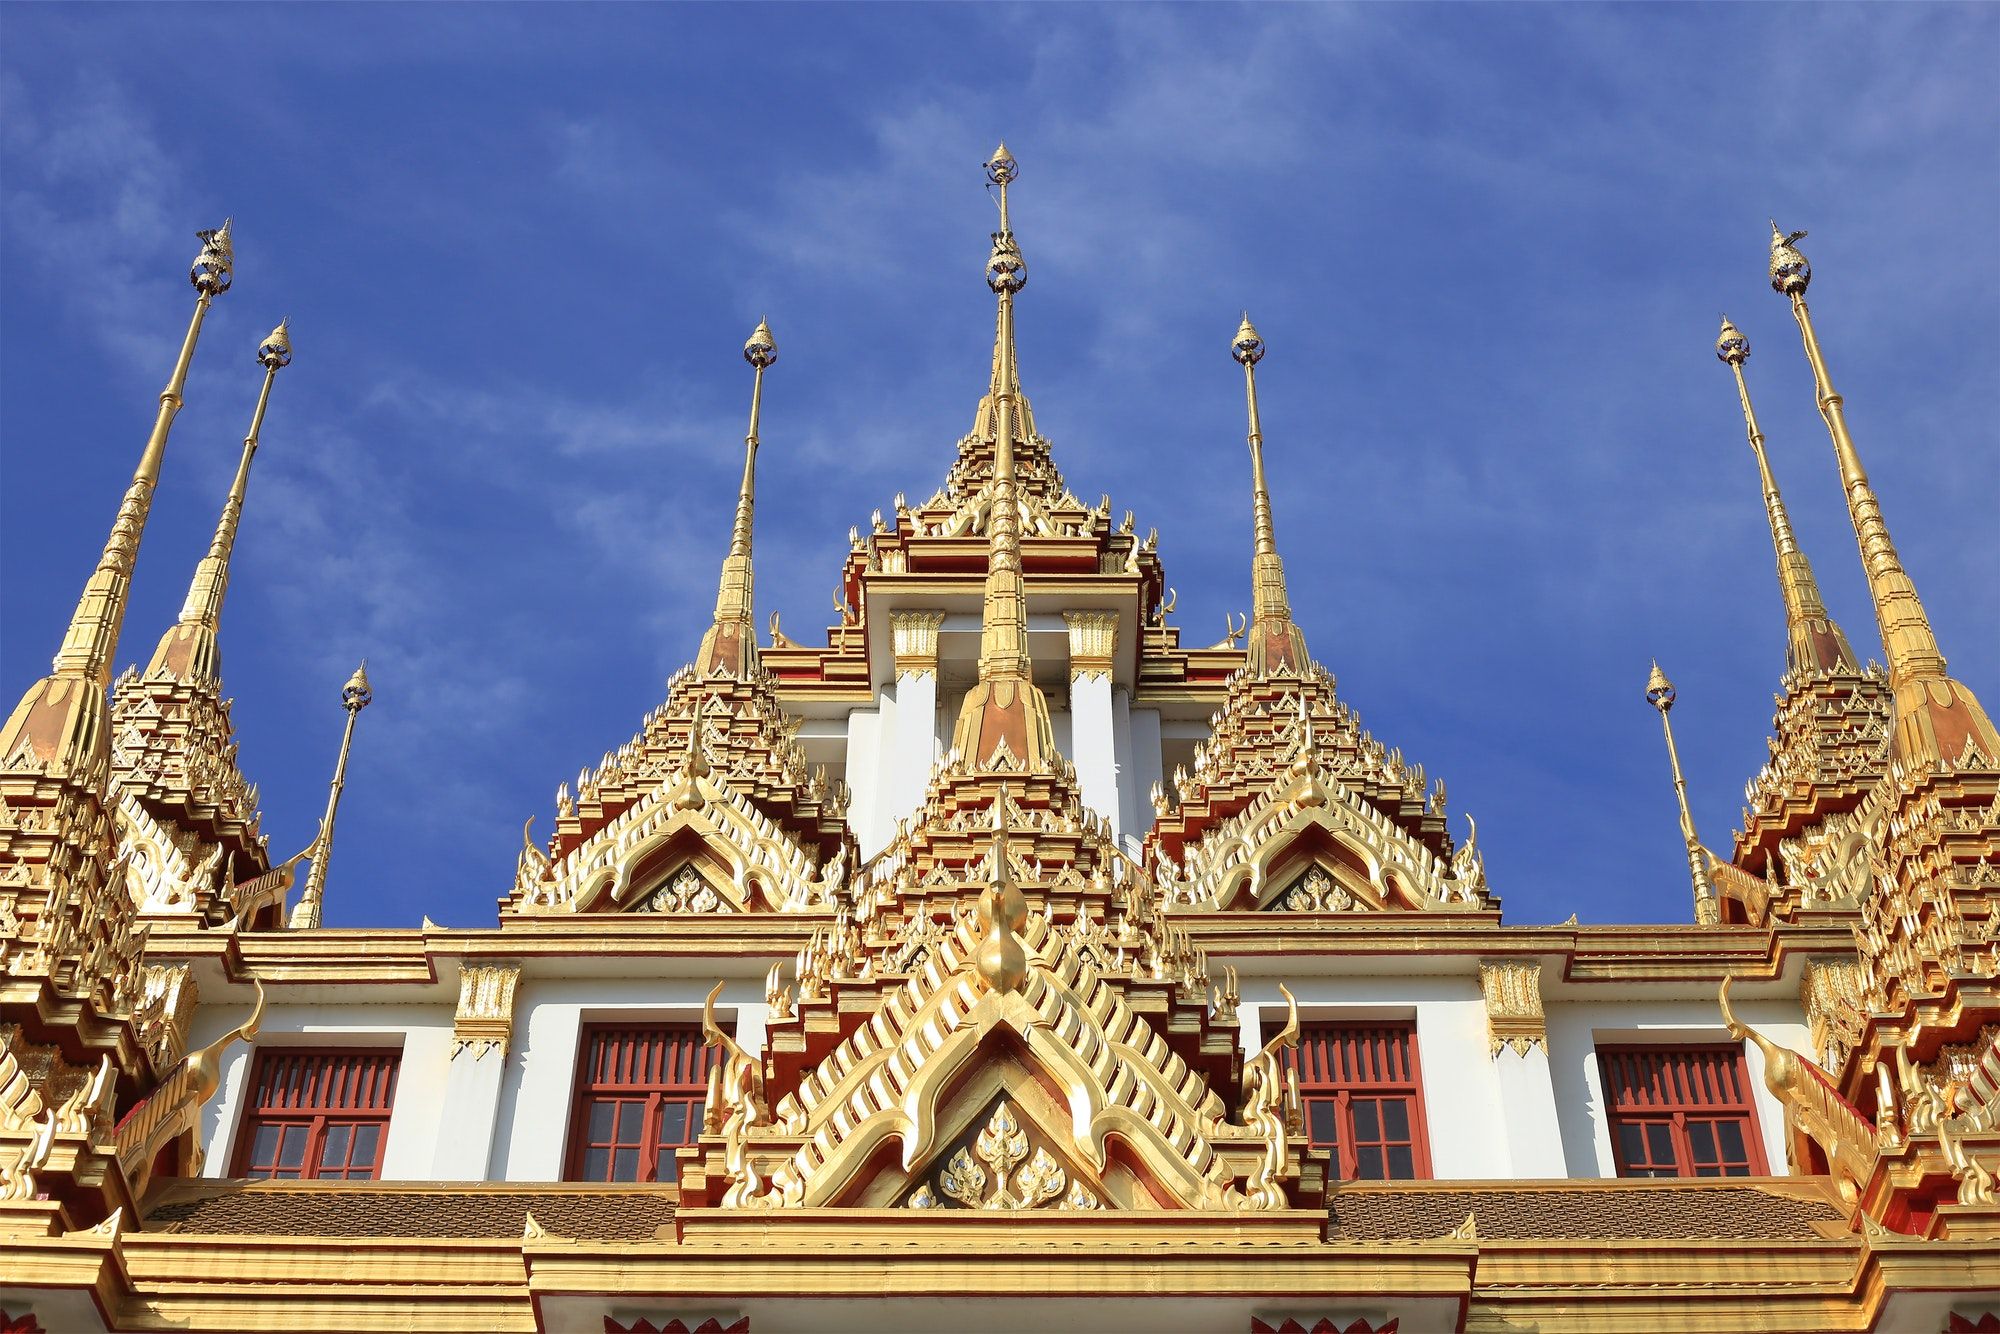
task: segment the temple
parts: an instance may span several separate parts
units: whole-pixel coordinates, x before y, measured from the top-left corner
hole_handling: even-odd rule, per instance
[[[1950,673],[1851,435],[1805,293],[1804,235],[1772,229],[1772,286],[1801,336],[1844,490],[1887,666],[1862,663],[1799,545],[1751,399],[1745,334],[1725,320],[1715,352],[1730,370],[1755,468],[1727,482],[1769,525],[1780,597],[1773,603],[1771,761],[1749,781],[1743,827],[1724,845],[1696,830],[1670,712],[1677,695],[1659,663],[1632,701],[1660,713],[1692,893],[1669,925],[1504,924],[1469,817],[1448,814],[1444,780],[1373,735],[1314,655],[1280,555],[1257,382],[1266,341],[1246,315],[1228,342],[1247,412],[1248,613],[1220,643],[1183,644],[1154,534],[1066,483],[1024,389],[1015,304],[1030,273],[1008,210],[1021,170],[1003,144],[983,166],[1000,211],[983,277],[996,302],[991,379],[927,499],[900,496],[850,536],[834,625],[811,645],[756,627],[755,475],[778,344],[759,321],[742,356],[751,368],[743,473],[711,623],[630,738],[530,812],[491,926],[399,930],[323,926],[345,887],[330,866],[347,764],[373,693],[365,669],[327,695],[346,715],[324,815],[306,848],[273,850],[260,830],[221,685],[221,611],[275,381],[293,358],[289,323],[256,349],[262,369],[250,429],[207,554],[145,667],[114,674],[127,592],[205,315],[232,288],[229,225],[202,233],[184,339],[158,417],[49,675],[30,685],[0,730],[0,1330],[992,1331],[2000,1330],[2000,736],[1974,694]],[[1304,424],[1272,422],[1274,471]]]

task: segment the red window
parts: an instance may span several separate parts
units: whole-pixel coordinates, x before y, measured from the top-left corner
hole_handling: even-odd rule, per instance
[[[1309,1146],[1331,1155],[1335,1175],[1342,1180],[1420,1179],[1430,1176],[1414,1022],[1324,1023],[1303,1025],[1299,1047],[1285,1056],[1297,1076]]]
[[[712,1051],[704,1045],[699,1025],[593,1027],[585,1030],[580,1061],[567,1176],[570,1180],[668,1182],[678,1179],[674,1149],[692,1143],[701,1131]]]
[[[396,1051],[259,1050],[254,1072],[249,1117],[238,1139],[236,1175],[256,1179],[377,1179],[393,1102],[400,1056]]]
[[[1699,1177],[1763,1175],[1766,1169],[1754,1114],[1746,1067],[1740,1045],[1689,1047],[1600,1047],[1598,1051],[1618,1175],[1622,1177]]]

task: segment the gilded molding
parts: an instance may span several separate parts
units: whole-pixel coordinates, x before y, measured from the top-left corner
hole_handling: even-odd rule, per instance
[[[1111,675],[1114,666],[1119,618],[1115,612],[1089,611],[1064,611],[1063,616],[1068,629],[1069,649],[1069,672],[1072,680]]]
[[[466,965],[460,972],[460,993],[454,1024],[452,1060],[469,1049],[475,1062],[490,1051],[496,1051],[505,1058],[513,1024],[513,1006],[521,970],[516,964]]]
[[[1482,963],[1479,970],[1488,1018],[1490,1054],[1497,1058],[1504,1047],[1510,1046],[1523,1058],[1535,1046],[1546,1048],[1546,1016],[1540,990],[1541,965],[1534,963]]]
[[[935,675],[937,670],[939,632],[946,616],[942,611],[899,611],[889,613],[896,675]]]

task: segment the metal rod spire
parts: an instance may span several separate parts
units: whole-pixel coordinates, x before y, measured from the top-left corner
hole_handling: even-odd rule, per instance
[[[754,673],[758,661],[752,617],[754,580],[752,558],[755,462],[760,441],[761,397],[765,370],[778,360],[775,342],[767,323],[761,320],[743,347],[744,358],[753,367],[754,377],[743,469],[729,552],[723,563],[713,624],[704,637],[697,655],[697,669],[704,675],[720,673],[742,678]]]
[[[178,622],[161,637],[146,672],[159,673],[208,682],[219,681],[219,617],[228,586],[230,564],[247,490],[247,485],[276,374],[292,361],[289,320],[282,322],[258,347],[256,359],[265,372],[237,470],[206,556],[199,562]]]
[[[325,887],[337,812],[359,712],[372,702],[372,689],[366,674],[364,660],[342,688],[341,701],[347,715],[342,741],[326,808],[316,841],[317,847],[301,897],[290,915],[289,924],[292,928],[316,928],[321,925]]]
[[[97,564],[79,600],[49,675],[28,689],[0,732],[0,754],[12,758],[26,746],[51,776],[86,772],[102,765],[108,756],[105,693],[129,595],[130,581],[173,422],[183,402],[185,382],[205,317],[215,297],[228,289],[233,279],[233,253],[228,220],[218,229],[196,233],[203,244],[188,275],[199,295],[181,348],[160,400],[157,418]]]
[[[1681,829],[1687,852],[1693,889],[1695,920],[1700,925],[1714,925],[1720,922],[1719,900],[1708,863],[1709,856],[1697,833],[1686,794],[1686,785],[1669,716],[1676,699],[1674,687],[1654,660],[1645,691],[1646,699],[1660,714],[1671,766]]]
[[[1800,550],[1765,450],[1765,439],[1754,412],[1743,367],[1750,353],[1749,340],[1724,316],[1716,346],[1717,356],[1733,373],[1751,447],[1759,473],[1776,556],[1778,580],[1785,608],[1788,639],[1788,670],[1804,674],[1822,674],[1840,671],[1858,674],[1860,667],[1842,629],[1832,619],[1825,608],[1809,558]]]
[[[1844,417],[1844,400],[1834,389],[1804,295],[1812,278],[1811,266],[1795,244],[1806,232],[1782,233],[1773,221],[1769,273],[1773,290],[1789,299],[1814,377],[1817,403],[1832,440],[1889,667],[1894,700],[1893,753],[1905,761],[1958,759],[1969,744],[1991,761],[2000,760],[2000,735],[1971,691],[1953,680],[1913,583],[1902,565]]]
[[[1277,550],[1270,497],[1264,468],[1263,443],[1254,369],[1266,354],[1267,346],[1245,313],[1231,345],[1231,356],[1244,367],[1248,421],[1248,443],[1252,468],[1253,498],[1253,604],[1246,663],[1250,670],[1260,675],[1272,672],[1303,673],[1309,661],[1303,635],[1291,618],[1283,561]]]

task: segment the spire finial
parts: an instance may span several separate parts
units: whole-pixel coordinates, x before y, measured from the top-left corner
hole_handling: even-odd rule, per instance
[[[366,663],[365,658],[341,688],[340,699],[347,716],[327,806],[315,842],[315,852],[300,899],[290,915],[289,924],[292,928],[316,928],[321,925],[327,870],[333,839],[335,822],[358,715],[373,699],[372,688],[366,673]]]
[[[1903,567],[1845,419],[1843,399],[1834,389],[1804,295],[1812,272],[1795,244],[1806,232],[1780,233],[1773,223],[1771,269],[1773,288],[1789,299],[1814,376],[1818,406],[1832,441],[1889,666],[1893,700],[1892,751],[1902,761],[1956,760],[1969,744],[1991,760],[2000,761],[2000,735],[1972,692],[1949,676],[1946,662],[1913,583]]]
[[[1708,863],[1709,855],[1699,839],[1686,795],[1686,787],[1669,716],[1677,697],[1675,689],[1654,659],[1645,689],[1646,700],[1661,716],[1679,812],[1680,826],[1687,851],[1694,896],[1695,919],[1699,925],[1713,925],[1720,922],[1719,902]]]
[[[276,374],[291,362],[293,356],[287,318],[259,344],[255,359],[266,371],[233,480],[207,554],[198,564],[178,621],[162,636],[147,667],[147,674],[163,673],[192,681],[219,682],[219,617],[228,586],[230,562],[247,491],[247,484]]]
[[[759,663],[752,620],[753,594],[752,537],[754,509],[754,468],[760,433],[762,384],[765,371],[779,359],[776,344],[767,322],[762,318],[743,346],[743,355],[754,371],[748,430],[745,439],[745,459],[729,552],[723,564],[713,625],[705,634],[696,658],[697,670],[704,675],[718,672],[743,679],[754,673]]]
[[[1007,843],[1007,788],[1002,784],[993,805],[992,875],[978,902],[978,913],[984,932],[975,955],[975,967],[982,980],[993,990],[1005,993],[1019,990],[1027,978],[1027,959],[1017,933],[1027,924],[1027,902],[1015,883]]]
[[[1018,165],[1003,143],[985,165],[988,181],[999,188],[1001,222],[986,269],[986,282],[998,299],[993,389],[994,457],[988,504],[988,565],[984,591],[978,681],[964,699],[953,737],[958,750],[975,767],[986,767],[1002,757],[1030,770],[1045,769],[1055,747],[1046,699],[1032,681],[1027,644],[1025,590],[1022,576],[1015,463],[1018,398],[1013,303],[1026,282],[1026,267],[1009,226],[1006,189],[1018,174]]]
[[[1246,668],[1259,675],[1282,671],[1296,675],[1305,673],[1309,660],[1302,633],[1292,620],[1282,559],[1277,550],[1270,498],[1264,470],[1263,445],[1255,372],[1268,348],[1246,312],[1231,345],[1231,356],[1244,367],[1253,491],[1253,606],[1246,657]]]
[[[1750,353],[1749,341],[1725,314],[1716,344],[1716,356],[1731,369],[1738,391],[1749,441],[1758,469],[1777,562],[1777,572],[1786,615],[1788,671],[1802,673],[1859,672],[1859,667],[1842,629],[1828,616],[1810,562],[1798,545],[1765,450],[1764,439],[1751,402],[1743,367]]]
[[[50,675],[29,688],[0,732],[0,754],[15,756],[25,744],[52,776],[90,772],[109,756],[104,697],[128,599],[130,581],[173,422],[182,404],[186,378],[205,317],[215,296],[228,289],[234,267],[227,221],[221,228],[196,234],[203,244],[189,272],[199,296],[172,373],[160,396],[157,418],[96,566],[73,613]]]

